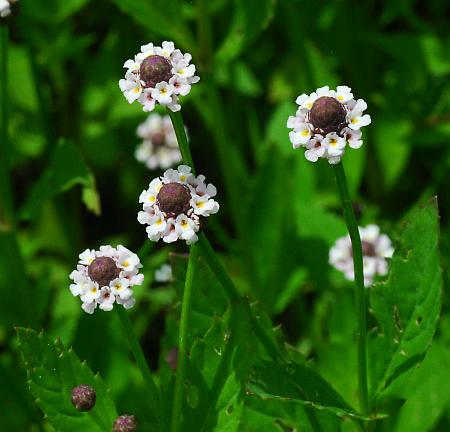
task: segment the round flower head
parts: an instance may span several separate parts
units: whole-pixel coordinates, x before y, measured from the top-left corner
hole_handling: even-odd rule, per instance
[[[162,176],[155,179],[149,184],[149,188],[141,193],[139,200],[143,205],[143,211],[138,212],[138,222],[148,225],[146,229],[149,239],[156,241],[161,239],[165,242],[170,243],[180,239],[185,240],[188,245],[198,241],[197,233],[201,227],[202,219],[218,212],[219,204],[213,198],[216,194],[216,188],[211,184],[206,184],[204,175],[194,176],[191,172],[191,168],[185,165],[180,165],[177,170],[169,169]]]
[[[136,419],[134,415],[122,415],[118,417],[117,418],[114,422],[112,431],[115,432],[135,432],[137,429],[137,424]]]
[[[133,307],[135,303],[132,287],[143,283],[144,276],[138,272],[142,266],[137,255],[121,245],[116,248],[109,246],[101,246],[99,251],[87,249],[79,255],[79,262],[76,269],[69,275],[74,283],[70,285],[71,293],[75,296],[79,296],[82,302],[82,309],[91,315],[97,307],[108,312],[113,309],[114,303],[120,304],[127,309]]]
[[[156,103],[166,106],[173,112],[180,110],[179,95],[186,96],[190,91],[191,85],[198,82],[200,78],[195,75],[195,65],[189,63],[193,57],[188,53],[182,54],[180,50],[175,49],[173,42],[164,41],[161,47],[155,46],[151,43],[141,46],[141,52],[125,62],[123,67],[127,69],[124,79],[119,80],[119,86],[130,104],[137,100],[143,107],[144,111],[149,112],[153,110]]]
[[[155,272],[155,282],[166,283],[170,282],[174,279],[173,278],[172,268],[170,264],[162,264]]]
[[[14,4],[18,2],[20,0],[0,0],[0,16],[1,18],[5,18],[11,14],[11,8]]]
[[[137,135],[144,140],[136,149],[135,156],[138,161],[145,163],[149,169],[154,169],[159,168],[166,169],[173,165],[178,163],[182,160],[177,141],[176,135],[169,116],[162,116],[156,113],[152,113],[148,117],[145,122],[141,123],[137,129]]]
[[[359,227],[359,231],[362,243],[364,283],[366,287],[371,286],[376,275],[385,276],[388,272],[388,262],[386,258],[391,258],[394,251],[390,240],[388,236],[380,233],[379,227],[375,225],[369,225],[365,227]],[[337,240],[329,252],[329,263],[344,274],[347,280],[354,280],[354,272],[352,248],[350,236],[348,235]]]
[[[295,116],[290,116],[287,122],[287,127],[293,129],[288,135],[294,148],[306,147],[305,158],[314,163],[320,158],[326,158],[330,164],[339,163],[344,153],[347,144],[352,148],[356,149],[362,146],[361,133],[361,128],[371,123],[370,115],[362,113],[368,108],[366,102],[361,99],[355,100],[350,88],[346,86],[338,86],[336,90],[330,90],[328,86],[324,86],[309,95],[303,94],[298,97],[296,102],[299,106]]]
[[[72,389],[71,394],[71,401],[74,407],[79,411],[90,411],[94,407],[96,400],[96,394],[95,390],[91,387],[87,385],[82,384]]]

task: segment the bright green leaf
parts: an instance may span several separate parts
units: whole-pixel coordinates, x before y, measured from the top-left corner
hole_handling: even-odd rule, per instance
[[[27,371],[29,388],[40,408],[49,419],[56,430],[63,432],[81,431],[86,432],[109,432],[117,415],[114,403],[110,397],[106,386],[98,374],[96,375],[90,370],[86,363],[82,363],[71,349],[67,350],[59,339],[53,341],[41,331],[40,335],[32,329],[17,328],[20,351]],[[71,390],[81,384],[89,385],[96,390],[96,404],[90,412],[78,412],[71,403]]]

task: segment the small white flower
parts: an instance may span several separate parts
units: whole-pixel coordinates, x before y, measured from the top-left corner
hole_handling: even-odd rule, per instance
[[[370,115],[362,113],[367,109],[367,104],[361,99],[357,100],[353,99],[353,94],[350,87],[344,86],[339,86],[334,90],[330,90],[328,86],[324,86],[309,95],[303,94],[297,97],[296,101],[298,108],[295,116],[289,116],[287,123],[288,128],[293,129],[288,135],[294,148],[306,147],[305,156],[309,161],[315,162],[321,158],[327,159],[330,164],[339,163],[344,153],[347,142],[351,148],[356,149],[362,147],[362,143],[360,128],[371,123]]]
[[[188,245],[198,240],[197,233],[200,229],[200,220],[218,212],[219,204],[213,198],[217,192],[216,188],[211,184],[206,184],[204,176],[200,175],[196,177],[191,173],[191,168],[185,165],[181,165],[176,169],[167,169],[162,176],[155,179],[149,184],[149,189],[142,192],[139,200],[143,205],[143,211],[138,212],[138,221],[142,224],[148,225],[146,229],[149,238],[153,241],[162,240],[167,243],[172,243],[179,239],[185,240]]]
[[[162,264],[155,272],[155,281],[162,283],[172,282],[173,277],[171,264]]]
[[[76,270],[70,274],[70,278],[74,283],[69,286],[72,295],[79,296],[82,302],[82,309],[91,315],[98,305],[101,310],[111,311],[115,302],[129,308],[134,305],[133,286],[142,284],[144,276],[138,272],[142,265],[137,255],[120,244],[115,249],[109,245],[104,245],[97,251],[88,249],[80,254],[80,260]]]
[[[125,62],[123,67],[127,69],[124,79],[119,80],[119,86],[130,104],[137,100],[143,107],[144,111],[149,112],[153,110],[157,102],[164,105],[174,112],[180,110],[179,96],[185,96],[190,92],[192,84],[197,83],[200,78],[195,75],[195,65],[189,63],[193,59],[189,53],[183,54],[180,50],[176,49],[173,42],[164,41],[161,46],[155,46],[151,43],[141,46],[141,52]]]
[[[388,271],[388,263],[387,259],[392,257],[394,251],[390,240],[388,236],[380,233],[379,227],[375,225],[367,225],[369,226],[359,228],[363,252],[363,262],[364,282],[366,287],[372,285],[376,275],[382,276],[386,275]],[[351,242],[349,235],[348,235],[337,240],[329,252],[329,263],[344,274],[348,280],[354,280],[354,275],[353,258]]]
[[[18,2],[20,0],[0,0],[0,16],[1,18],[5,18],[11,14],[11,8],[14,4]]]
[[[146,121],[140,124],[137,129],[137,135],[144,140],[137,148],[135,154],[137,160],[145,163],[148,168],[153,169],[159,168],[166,169],[175,164],[180,162],[182,158],[179,150],[176,135],[169,116],[162,116],[153,112],[147,117]]]

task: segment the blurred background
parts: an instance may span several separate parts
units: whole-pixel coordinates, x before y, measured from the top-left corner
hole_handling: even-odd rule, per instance
[[[347,85],[368,103],[372,124],[363,131],[364,145],[360,151],[348,150],[343,160],[360,225],[374,223],[395,240],[397,224],[418,204],[438,194],[441,219],[441,247],[444,282],[443,311],[436,338],[425,361],[408,385],[416,391],[397,416],[379,424],[379,430],[424,432],[450,430],[450,320],[448,299],[450,247],[449,211],[450,137],[450,5],[448,1],[252,0],[22,0],[15,14],[8,19],[10,38],[8,70],[9,154],[13,188],[14,216],[0,225],[0,429],[15,431],[51,431],[28,392],[25,374],[19,363],[13,326],[26,325],[59,337],[107,381],[121,410],[132,410],[145,418],[145,408],[138,394],[142,385],[138,370],[131,367],[117,317],[98,311],[91,317],[81,311],[79,299],[71,297],[68,277],[83,249],[121,243],[139,253],[144,264],[145,283],[136,290],[138,302],[131,315],[153,369],[167,368],[166,356],[177,342],[174,321],[179,309],[173,284],[155,283],[154,272],[172,253],[187,253],[185,244],[167,245],[146,240],[145,228],[137,222],[138,196],[161,171],[151,171],[135,159],[136,127],[148,117],[137,103],[129,105],[117,86],[124,73],[123,63],[148,42],[174,41],[177,48],[191,53],[201,80],[182,101],[182,110],[198,172],[217,187],[221,211],[208,223],[207,234],[242,292],[258,303],[280,328],[287,342],[317,363],[319,370],[350,402],[356,399],[353,296],[352,285],[328,265],[328,250],[335,240],[346,233],[331,170],[326,162],[307,163],[301,150],[293,151],[288,138],[287,117],[296,111],[295,98],[323,86]],[[265,430],[293,430],[274,421]],[[150,419],[142,420],[142,431],[149,430]]]

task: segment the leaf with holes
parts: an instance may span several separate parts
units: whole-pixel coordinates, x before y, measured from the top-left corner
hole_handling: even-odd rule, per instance
[[[372,287],[370,291],[371,308],[379,325],[378,331],[371,339],[371,361],[373,395],[374,405],[382,405],[392,399],[403,397],[402,390],[403,381],[416,365],[422,361],[429,347],[435,331],[440,311],[442,278],[440,269],[438,244],[439,232],[437,202],[435,198],[412,212],[410,220],[404,225],[402,234],[391,263],[389,276],[387,280]]]
[[[117,414],[114,403],[110,397],[108,389],[100,377],[92,372],[86,364],[80,361],[72,349],[67,350],[58,338],[55,342],[42,332],[39,334],[32,329],[17,328],[19,347],[27,372],[29,388],[39,406],[57,431],[66,432],[80,431],[87,432],[103,432],[110,431]],[[94,408],[88,412],[78,412],[71,403],[71,390],[81,384],[89,385],[96,390],[96,402]]]

